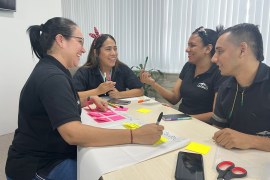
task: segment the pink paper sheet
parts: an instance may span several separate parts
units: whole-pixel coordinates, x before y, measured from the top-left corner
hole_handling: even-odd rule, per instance
[[[119,107],[114,110],[119,111],[127,111],[129,109],[125,107],[121,108]]]
[[[104,112],[100,111],[97,109],[91,109],[90,112],[88,108],[88,112],[87,114],[93,118],[96,122],[101,123],[111,122],[125,119],[125,117],[121,115],[120,115],[113,111],[109,109],[108,110]],[[122,109],[124,108],[119,108]]]
[[[109,118],[115,121],[124,119],[126,118],[120,115],[115,115],[117,116],[110,116]]]
[[[111,120],[110,119],[101,117],[102,118],[98,117],[100,118],[94,118],[95,121],[99,123],[110,122]]]

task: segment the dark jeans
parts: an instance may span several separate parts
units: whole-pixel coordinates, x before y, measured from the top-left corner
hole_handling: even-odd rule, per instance
[[[47,177],[42,177],[37,174],[35,176],[32,180],[61,180],[59,179],[68,180],[77,180],[77,161],[75,160],[67,159],[58,165],[51,171]],[[12,180],[11,178],[7,177],[7,180]]]

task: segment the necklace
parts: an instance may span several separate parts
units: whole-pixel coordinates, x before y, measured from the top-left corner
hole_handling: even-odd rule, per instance
[[[104,82],[109,81],[111,81],[112,71],[112,69],[111,69],[109,74],[105,74],[107,73],[105,71],[104,74],[102,72],[100,68],[99,70]]]
[[[237,82],[237,88],[234,98],[232,108],[229,114],[229,120],[231,117],[234,109],[236,98],[237,100],[237,95],[239,91],[239,86]],[[245,87],[241,93],[241,107],[243,107],[244,103],[244,96],[243,98],[245,91]]]

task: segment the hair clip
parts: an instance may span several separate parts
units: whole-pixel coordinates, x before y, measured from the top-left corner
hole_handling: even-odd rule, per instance
[[[206,31],[203,26],[199,28],[198,32],[204,32],[206,35]]]
[[[93,44],[95,47],[96,39],[100,37],[101,35],[97,29],[98,28],[94,27],[94,33],[89,33],[89,36],[93,38],[94,38]]]
[[[207,33],[204,27],[203,26],[199,28],[198,31],[199,32],[201,32],[205,34],[206,36],[207,34]]]
[[[101,36],[101,35],[97,29],[98,28],[94,27],[94,33],[89,33],[89,36],[95,39]]]

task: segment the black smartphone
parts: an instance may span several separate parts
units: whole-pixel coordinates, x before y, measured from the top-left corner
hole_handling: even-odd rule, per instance
[[[175,176],[176,180],[204,180],[203,160],[203,158],[201,154],[190,153],[186,152],[179,152],[178,155],[177,163],[176,167]]]

